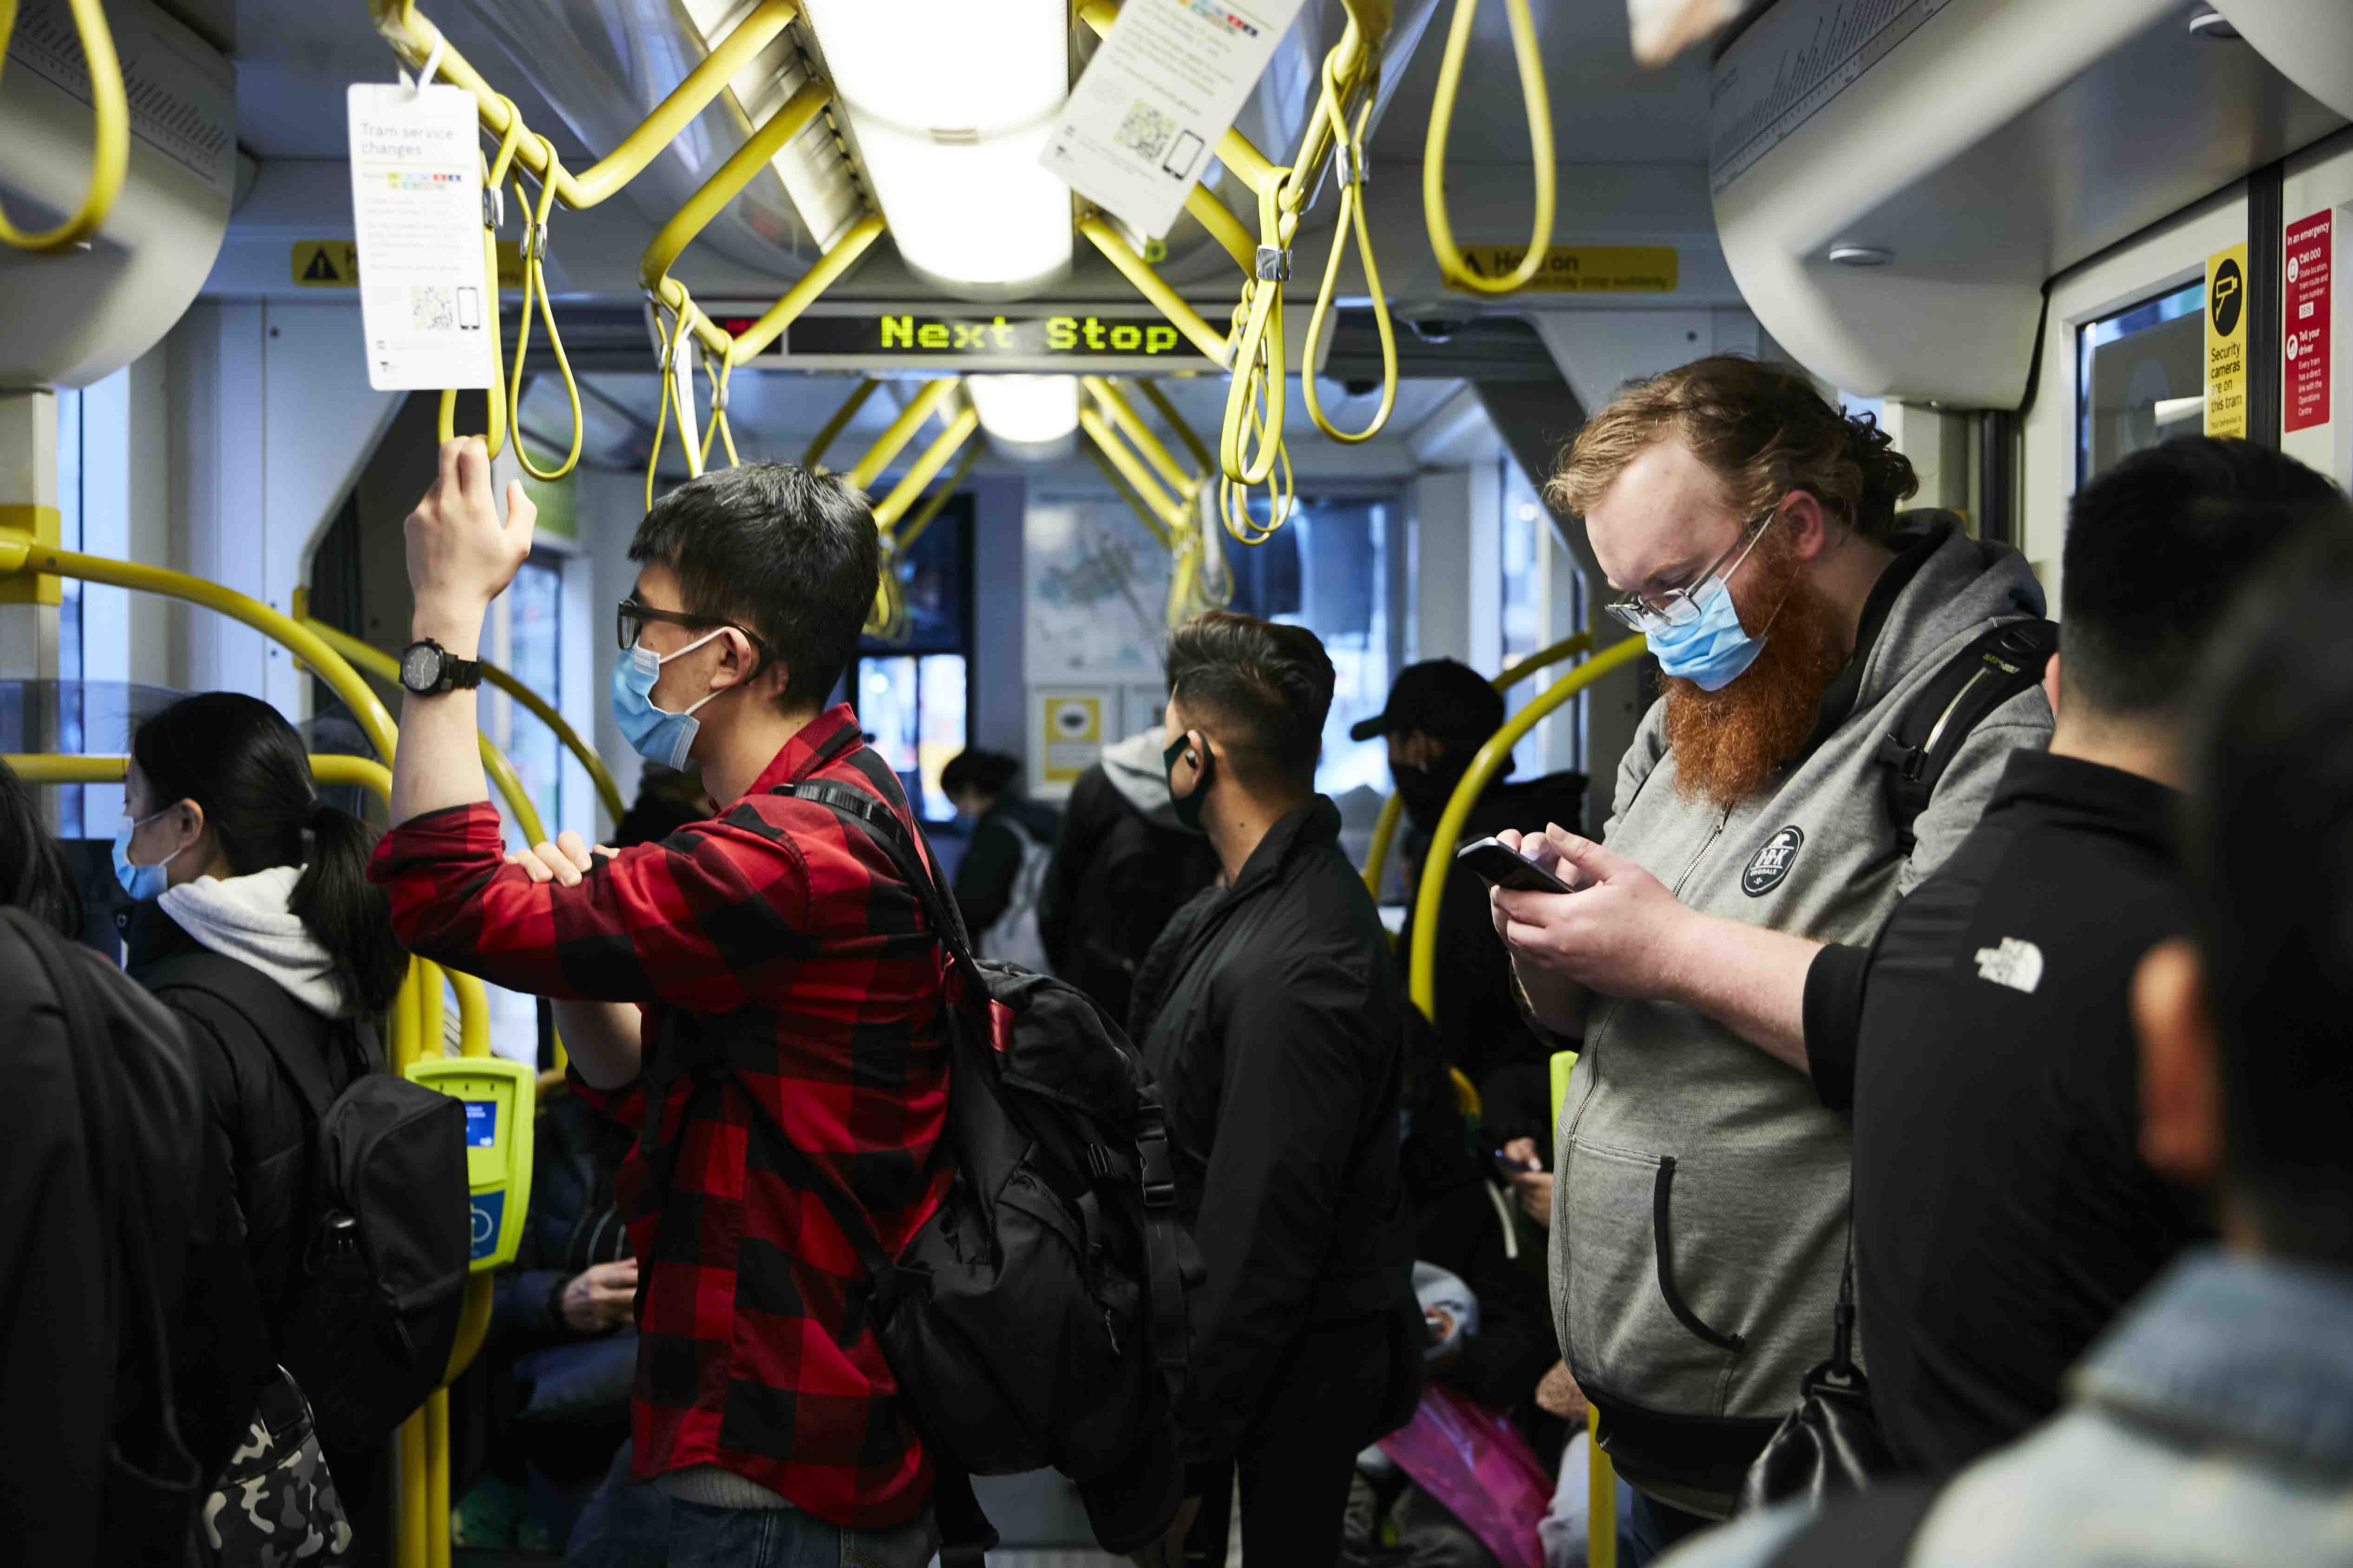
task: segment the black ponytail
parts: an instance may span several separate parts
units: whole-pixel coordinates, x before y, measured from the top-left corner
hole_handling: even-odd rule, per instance
[[[132,757],[151,790],[151,810],[187,798],[198,804],[233,874],[242,876],[280,866],[302,866],[288,905],[329,956],[337,984],[352,1011],[374,1015],[390,1006],[407,961],[393,932],[388,899],[365,875],[375,836],[364,823],[318,800],[300,735],[275,708],[242,692],[213,692],[185,699],[142,722],[132,739]]]

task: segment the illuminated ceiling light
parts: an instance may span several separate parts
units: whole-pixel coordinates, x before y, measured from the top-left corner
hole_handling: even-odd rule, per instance
[[[1067,455],[1079,423],[1079,383],[1075,376],[1050,374],[992,374],[966,376],[964,384],[983,428],[1005,455],[1023,460],[1045,460]]]
[[[901,255],[912,271],[943,291],[971,298],[1014,299],[1060,279],[1071,268],[1072,239],[1069,190],[1039,163],[1045,143],[1069,91],[1068,0],[810,0],[805,7],[869,183]]]

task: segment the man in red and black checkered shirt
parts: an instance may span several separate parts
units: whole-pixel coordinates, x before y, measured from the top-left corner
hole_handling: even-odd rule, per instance
[[[371,874],[389,890],[400,938],[418,953],[510,988],[554,998],[575,1089],[644,1133],[616,1184],[642,1273],[634,1421],[635,1474],[670,1496],[669,1563],[770,1568],[815,1560],[922,1565],[934,1549],[930,1460],[906,1416],[867,1313],[871,1282],[831,1210],[795,1172],[838,1185],[893,1255],[936,1206],[948,1179],[943,951],[880,847],[821,805],[769,793],[784,783],[822,778],[870,792],[914,826],[896,777],[863,743],[852,711],[822,706],[854,651],[881,571],[877,533],[864,497],[839,478],[767,463],[708,473],[663,497],[640,524],[629,552],[641,570],[620,612],[614,717],[640,752],[673,766],[695,760],[720,813],[653,845],[591,855],[574,837],[509,858],[478,758],[474,658],[485,613],[529,551],[534,508],[511,485],[501,524],[481,442],[445,443],[439,480],[406,521],[415,612],[391,813]]]

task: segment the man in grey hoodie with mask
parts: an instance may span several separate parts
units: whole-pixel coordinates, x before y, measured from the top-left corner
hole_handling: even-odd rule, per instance
[[[1577,889],[1567,895],[1495,892],[1491,902],[1533,1016],[1584,1045],[1560,1118],[1551,1268],[1556,1319],[1570,1370],[1600,1415],[1602,1440],[1638,1494],[1632,1533],[1651,1552],[1728,1514],[1746,1468],[1799,1396],[1802,1373],[1828,1353],[1848,1234],[1849,1127],[1820,1102],[1807,1072],[1802,1011],[1807,969],[1824,942],[1869,944],[1899,897],[1932,872],[1974,826],[2012,750],[2045,744],[2052,717],[2040,689],[2025,690],[1983,718],[1948,764],[1906,847],[1885,800],[1881,742],[1916,694],[1989,626],[2044,613],[2043,595],[2016,552],[1968,539],[1951,514],[1896,513],[1915,476],[1869,419],[1846,418],[1791,369],[1713,357],[1626,387],[1580,434],[1549,488],[1555,502],[1585,519],[1596,557],[1623,597],[1611,612],[1650,637],[1665,689],[1622,761],[1602,845],[1554,826],[1510,841]]]

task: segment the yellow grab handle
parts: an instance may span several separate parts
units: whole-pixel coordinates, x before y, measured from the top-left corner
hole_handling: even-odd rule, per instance
[[[1547,93],[1528,0],[1504,0],[1514,47],[1530,136],[1535,189],[1532,233],[1526,252],[1512,273],[1493,280],[1474,274],[1455,241],[1447,212],[1444,187],[1445,153],[1478,0],[1458,0],[1441,63],[1425,143],[1422,179],[1426,221],[1433,250],[1447,284],[1483,295],[1513,293],[1533,280],[1543,268],[1554,228],[1556,171]]]
[[[0,212],[0,244],[35,253],[54,254],[73,248],[97,232],[110,215],[126,177],[129,149],[127,96],[120,62],[100,0],[69,0],[88,68],[93,118],[93,149],[90,173],[80,205],[60,226],[40,234],[19,230]],[[0,0],[0,68],[5,65],[18,11],[18,0]]]

